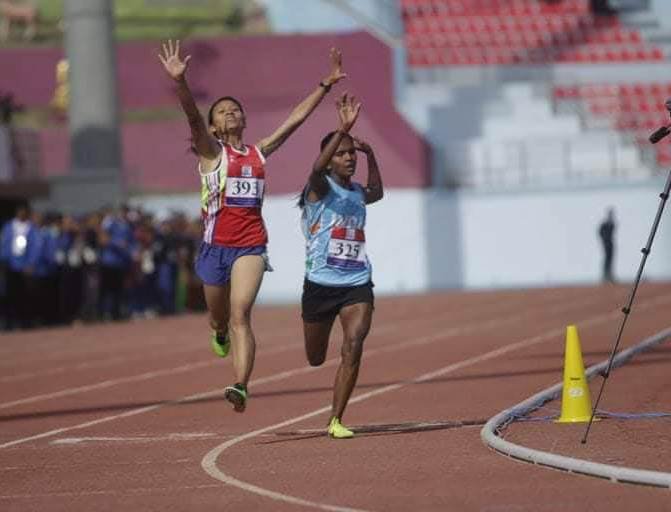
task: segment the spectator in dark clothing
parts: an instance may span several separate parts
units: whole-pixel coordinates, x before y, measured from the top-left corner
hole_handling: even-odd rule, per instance
[[[49,214],[31,213],[29,207],[18,208],[16,217],[0,228],[0,329],[24,328],[123,318],[129,313],[138,318],[172,314],[184,311],[205,311],[205,305],[201,282],[193,272],[194,257],[203,234],[200,220],[189,221],[182,213],[156,219],[139,211],[123,209],[113,214],[108,211],[95,212],[79,219],[57,213]]]
[[[157,289],[158,271],[157,252],[158,248],[155,242],[155,232],[150,222],[145,220],[138,225],[135,230],[135,238],[136,242],[133,253],[134,264],[133,283],[131,291],[130,304],[132,318],[153,317],[157,315],[159,302]]]
[[[614,243],[614,233],[616,228],[614,210],[612,207],[607,210],[607,215],[600,225],[598,230],[598,234],[602,244],[604,253],[603,266],[603,282],[614,283],[613,271]]]
[[[6,275],[6,328],[11,329],[19,327],[24,328],[29,327],[31,323],[31,310],[28,298],[28,275],[30,271],[29,255],[36,243],[37,230],[30,218],[30,209],[26,204],[18,208],[15,217],[4,225],[0,237],[0,263],[4,267]]]
[[[60,315],[63,323],[69,324],[82,319],[85,291],[85,272],[88,265],[87,258],[87,249],[85,237],[82,228],[72,216],[64,216],[62,228],[58,241],[57,258],[61,266],[61,284],[59,291]]]
[[[98,310],[100,291],[100,246],[98,238],[102,216],[98,213],[94,213],[80,220],[82,234],[84,247],[82,252],[84,263],[83,273],[84,285],[83,302],[81,310],[81,319],[88,322],[98,320]]]
[[[100,249],[100,281],[99,312],[101,319],[110,318],[114,320],[119,320],[125,312],[124,295],[125,287],[132,261],[132,254],[134,243],[133,229],[128,219],[128,211],[127,207],[122,207],[119,213],[105,216],[102,222],[99,235]]]
[[[59,323],[59,279],[60,275],[57,260],[57,245],[60,228],[60,215],[52,213],[45,215],[36,213],[34,217],[34,223],[37,228],[35,234],[35,243],[30,246],[28,253],[29,270],[28,285],[28,295],[33,314],[33,320],[38,325],[55,325]]]
[[[178,253],[180,242],[173,228],[173,221],[166,219],[160,223],[155,243],[156,250],[157,272],[157,289],[159,304],[159,310],[160,314],[165,315],[174,314],[176,311],[176,295],[178,271]]]

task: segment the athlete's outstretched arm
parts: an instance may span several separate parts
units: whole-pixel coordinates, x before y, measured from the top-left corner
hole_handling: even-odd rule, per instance
[[[288,138],[309,116],[319,104],[333,85],[347,76],[342,70],[342,56],[339,50],[333,48],[330,50],[331,70],[327,77],[321,81],[319,86],[293,110],[287,119],[269,136],[259,141],[257,145],[265,157],[267,157],[281,146]]]
[[[201,159],[201,163],[210,164],[209,166],[218,159],[221,150],[219,145],[209,132],[204,120],[197,107],[186,80],[186,72],[191,55],[187,55],[183,60],[180,56],[180,41],[178,40],[173,44],[171,39],[162,45],[163,53],[159,57],[167,73],[176,83],[176,92],[181,105],[189,123],[194,149]]]
[[[309,184],[308,200],[313,201],[321,199],[328,193],[329,187],[326,179],[327,169],[330,162],[344,136],[348,134],[358,117],[361,107],[361,103],[356,101],[355,98],[344,93],[336,103],[340,123],[339,127],[333,136],[321,152],[314,164],[309,179]]]
[[[363,141],[353,136],[355,149],[362,152],[367,155],[368,175],[367,184],[365,188],[365,199],[367,204],[373,203],[383,198],[383,187],[382,180],[378,164],[374,153],[370,145]]]

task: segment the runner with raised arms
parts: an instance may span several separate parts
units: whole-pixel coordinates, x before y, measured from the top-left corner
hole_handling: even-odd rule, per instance
[[[371,326],[374,301],[371,265],[366,253],[365,225],[366,221],[366,205],[380,200],[383,195],[383,186],[376,158],[371,146],[349,134],[357,119],[362,105],[345,93],[337,103],[339,126],[337,130],[326,135],[321,143],[321,151],[299,201],[302,212],[302,228],[306,241],[306,266],[302,302],[302,313],[306,354],[310,365],[319,366],[325,361],[331,330],[336,317],[340,318],[343,331],[342,359],[336,374],[331,415],[327,434],[336,439],[350,438],[354,433],[342,424],[342,417],[358,376],[364,343]],[[357,151],[366,154],[368,167],[368,179],[365,187],[351,180],[356,171]]]

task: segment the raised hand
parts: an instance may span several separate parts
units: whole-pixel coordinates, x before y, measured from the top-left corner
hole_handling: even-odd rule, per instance
[[[163,53],[158,55],[168,75],[175,80],[179,80],[183,78],[187,69],[191,56],[189,55],[182,59],[179,54],[180,52],[180,41],[176,40],[173,46],[172,40],[168,40],[167,45],[164,42],[162,45]]]
[[[368,154],[372,153],[372,149],[370,145],[364,141],[356,137],[352,137],[354,145],[355,150],[360,151],[366,154]]]
[[[361,107],[361,103],[356,101],[355,96],[348,96],[347,92],[345,92],[336,103],[338,114],[340,121],[340,129],[345,132],[348,132],[357,120]]]
[[[323,81],[326,85],[330,86],[336,83],[347,76],[342,70],[342,55],[341,51],[335,48],[331,48],[330,53],[331,69],[330,73]]]

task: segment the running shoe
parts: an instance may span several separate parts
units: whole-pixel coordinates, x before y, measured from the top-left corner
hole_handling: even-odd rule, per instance
[[[213,331],[211,338],[211,345],[212,349],[216,355],[223,358],[227,356],[229,352],[231,344],[230,339],[228,332],[223,334]]]
[[[232,386],[226,387],[224,391],[224,398],[232,404],[235,412],[241,413],[245,411],[248,394],[245,386],[241,384],[237,383]]]
[[[338,439],[345,439],[352,438],[355,434],[350,430],[342,425],[339,419],[335,417],[333,417],[328,427],[328,434],[331,438]]]

